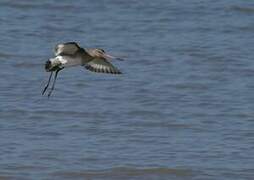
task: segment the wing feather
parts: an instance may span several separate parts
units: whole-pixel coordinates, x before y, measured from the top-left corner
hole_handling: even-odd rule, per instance
[[[119,70],[106,60],[101,58],[99,60],[99,58],[97,59],[93,59],[93,60],[89,62],[84,65],[86,69],[87,69],[93,72],[102,73],[120,74],[123,74],[119,71],[121,70]]]
[[[106,53],[105,50],[96,48],[92,48],[88,49],[85,49],[87,53],[91,56],[95,58],[103,58],[110,61],[111,60],[117,60],[122,61],[125,59],[118,57],[116,57]]]
[[[76,42],[66,42],[68,43],[64,43],[58,44],[56,45],[54,51],[55,56],[62,55],[74,55],[80,48]]]

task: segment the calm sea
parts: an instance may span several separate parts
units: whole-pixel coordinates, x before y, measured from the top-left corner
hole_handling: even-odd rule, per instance
[[[168,179],[185,180],[195,179],[204,180],[212,180],[253,179],[254,175],[254,24],[254,2],[239,0],[149,0],[67,1],[47,0],[41,1],[19,0],[0,0],[0,179],[62,179],[115,180],[133,179],[138,180]],[[49,76],[44,70],[44,62],[53,55],[52,49],[59,42],[76,41],[83,47],[100,47],[114,55],[125,57],[126,61],[113,63],[125,74],[119,76],[92,73],[81,67],[71,68],[60,72],[55,91],[50,99],[40,94]]]

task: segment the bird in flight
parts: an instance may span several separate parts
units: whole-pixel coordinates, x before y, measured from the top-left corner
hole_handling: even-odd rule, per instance
[[[50,73],[50,75],[47,83],[45,87],[42,92],[42,96],[44,94],[48,88],[52,77],[53,72],[55,72],[55,74],[52,87],[51,88],[48,93],[49,98],[54,89],[58,73],[65,68],[76,66],[82,66],[89,70],[93,72],[102,73],[118,74],[122,74],[120,70],[119,70],[115,67],[108,61],[113,60],[124,60],[121,58],[115,57],[108,54],[102,49],[93,48],[91,49],[86,49],[81,47],[75,42],[69,42],[65,43],[57,44],[54,50],[55,57],[50,59],[46,61],[45,66],[45,70]]]

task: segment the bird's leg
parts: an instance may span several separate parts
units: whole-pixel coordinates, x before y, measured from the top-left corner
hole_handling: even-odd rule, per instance
[[[55,74],[53,84],[48,94],[48,98],[49,98],[54,89],[56,80],[57,78],[57,76],[59,72],[60,71],[64,68],[60,68],[58,69],[57,69]]]
[[[43,96],[48,87],[50,83],[53,72],[51,72],[51,73],[48,80],[47,84],[42,92],[42,94]]]

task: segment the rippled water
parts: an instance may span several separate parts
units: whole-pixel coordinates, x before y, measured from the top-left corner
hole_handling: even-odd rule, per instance
[[[253,119],[254,97],[253,93],[254,57],[254,23],[254,1],[231,0],[211,1],[192,0],[124,1],[120,0],[98,1],[62,1],[50,0],[40,1],[18,0],[0,0],[0,7],[0,121],[0,179],[167,179],[252,179],[254,175],[254,123]],[[51,99],[40,95],[49,75],[44,70],[44,63],[52,54],[52,49],[58,42],[77,41],[84,47],[101,47],[115,55],[127,57],[125,62],[113,62],[125,73],[120,76],[115,76],[91,73],[81,67],[67,69],[61,72]]]

